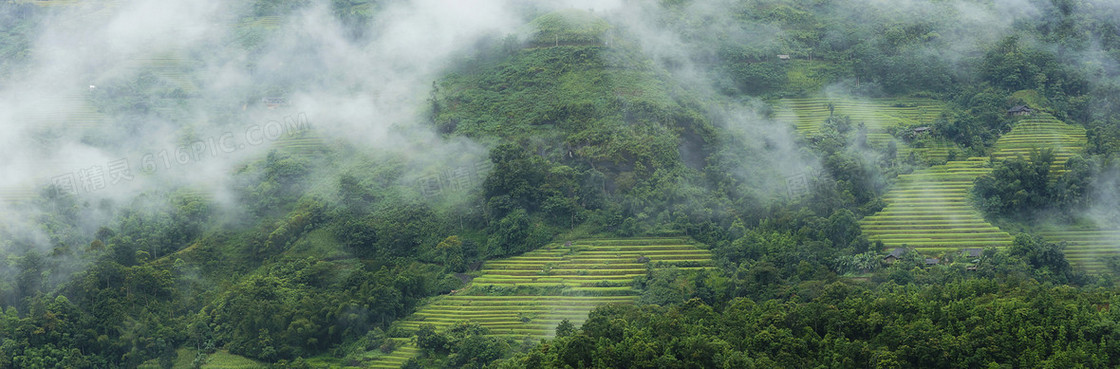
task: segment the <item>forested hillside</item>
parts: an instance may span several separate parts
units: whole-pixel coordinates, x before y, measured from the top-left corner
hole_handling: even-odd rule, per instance
[[[235,3],[205,0],[0,0],[0,368],[704,368],[1114,367],[1120,365],[1120,329],[1111,307],[1120,296],[1120,8],[1107,0],[925,1],[818,0],[506,1],[456,3],[433,0],[259,0]]]

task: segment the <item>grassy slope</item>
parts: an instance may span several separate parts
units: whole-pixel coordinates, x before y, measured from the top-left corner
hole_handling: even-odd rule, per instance
[[[612,195],[643,197],[651,201],[679,194],[667,193],[664,183],[685,183],[698,181],[704,162],[683,162],[681,152],[704,153],[713,139],[713,128],[696,105],[694,97],[671,82],[664,71],[658,69],[634,46],[619,37],[608,44],[601,39],[610,27],[587,12],[567,11],[543,16],[533,23],[541,31],[530,34],[522,44],[489,50],[461,65],[436,84],[433,120],[442,132],[467,136],[484,143],[521,142],[533,148],[547,160],[583,171],[593,168],[605,175],[606,187]]]
[[[494,335],[533,342],[552,335],[557,324],[565,318],[578,325],[583,323],[589,311],[599,304],[635,302],[637,292],[631,286],[632,280],[651,267],[679,265],[681,269],[699,269],[711,267],[711,253],[685,238],[633,238],[629,239],[586,239],[573,241],[569,248],[559,242],[515,257],[487,262],[480,275],[468,287],[456,294],[440,297],[398,324],[409,331],[414,331],[422,324],[433,324],[439,329],[449,327],[459,321],[470,320],[488,328]],[[400,339],[405,344],[392,353],[371,359],[368,368],[396,368],[418,353],[415,344],[406,339]],[[650,258],[648,262],[638,261],[641,256]]]

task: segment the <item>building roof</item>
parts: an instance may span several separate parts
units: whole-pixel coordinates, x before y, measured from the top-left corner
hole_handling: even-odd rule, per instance
[[[935,258],[926,258],[925,260],[925,264],[928,265],[935,265],[939,263],[939,259]]]
[[[896,259],[900,258],[905,255],[911,251],[907,248],[895,248],[890,251],[884,258],[885,259],[895,258]]]
[[[1033,112],[1034,111],[1033,109],[1026,105],[1017,105],[1009,109],[1008,113]]]
[[[968,257],[975,258],[982,256],[983,252],[983,250],[979,248],[967,248],[961,250],[963,255]]]
[[[917,127],[913,129],[913,131],[918,133],[922,132],[926,132],[931,130],[933,128],[926,126],[922,126],[924,127]]]

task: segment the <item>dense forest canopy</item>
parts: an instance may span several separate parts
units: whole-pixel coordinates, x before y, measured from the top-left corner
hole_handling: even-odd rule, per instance
[[[0,0],[0,368],[413,367],[521,368],[864,367],[1112,367],[1120,365],[1120,329],[1111,307],[1120,293],[1120,6],[1106,0],[824,0],[502,1],[460,4],[431,0],[257,0],[235,4],[212,1]],[[525,311],[468,315],[464,300],[475,306],[517,305]],[[530,310],[534,303],[577,314],[553,320]],[[517,334],[499,318],[537,328]]]

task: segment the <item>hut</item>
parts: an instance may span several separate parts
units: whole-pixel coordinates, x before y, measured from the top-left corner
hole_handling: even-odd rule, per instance
[[[1035,110],[1026,105],[1017,105],[1008,110],[1008,115],[1015,116],[1028,116],[1035,112]]]
[[[963,257],[971,259],[976,259],[981,257],[984,251],[980,248],[966,248],[961,251]]]
[[[906,248],[894,248],[888,255],[883,258],[883,261],[889,263],[893,263],[897,261],[907,254],[910,251]]]

